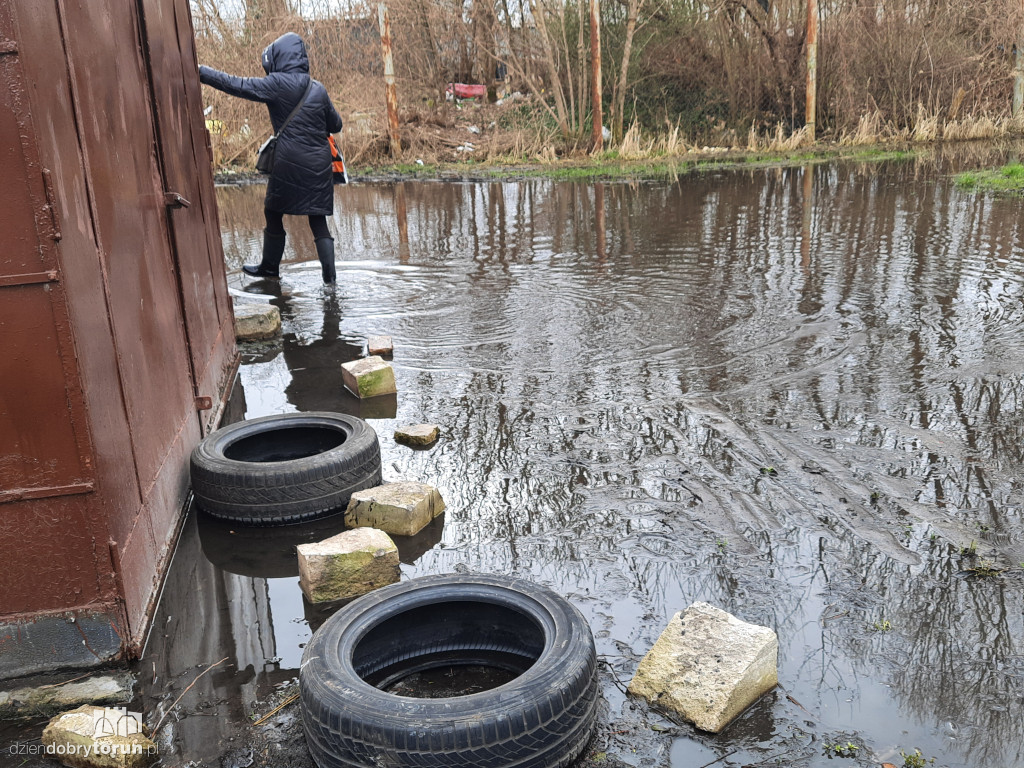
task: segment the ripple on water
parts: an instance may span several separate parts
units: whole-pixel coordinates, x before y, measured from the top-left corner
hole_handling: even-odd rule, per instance
[[[394,337],[398,412],[372,421],[382,438],[386,478],[424,479],[440,487],[448,505],[440,537],[403,567],[405,576],[465,569],[508,572],[541,581],[570,596],[596,628],[611,669],[624,680],[675,610],[705,599],[780,632],[780,675],[789,696],[768,701],[708,749],[691,747],[695,739],[631,726],[619,689],[602,677],[613,732],[628,731],[628,750],[610,739],[607,751],[653,762],[671,745],[670,766],[797,754],[799,765],[815,765],[822,724],[857,737],[874,752],[917,746],[950,767],[1024,764],[1024,744],[1002,735],[1018,732],[1024,705],[1013,687],[1024,673],[1024,581],[1012,575],[1024,559],[1020,477],[1024,471],[1024,257],[1017,233],[1019,205],[987,203],[953,190],[948,175],[912,163],[869,167],[854,164],[730,174],[693,174],[674,181],[630,186],[525,182],[495,185],[403,185],[405,208],[397,206],[394,185],[354,185],[338,192],[339,285],[333,298],[322,293],[313,252],[300,241],[280,283],[286,324],[281,354],[243,368],[250,410],[281,411],[309,401],[339,407],[333,368],[371,333]],[[392,421],[437,421],[445,436],[431,451],[408,451],[388,438]],[[959,552],[972,541],[1009,569],[1000,579],[963,578]],[[249,219],[223,218],[237,264],[263,221],[259,205]],[[942,735],[941,722],[972,723],[953,740]],[[248,284],[233,275],[232,288],[248,293]],[[973,664],[981,647],[993,664]],[[871,631],[886,620],[891,632]]]

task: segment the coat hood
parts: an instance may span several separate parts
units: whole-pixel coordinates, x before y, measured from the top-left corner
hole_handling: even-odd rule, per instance
[[[308,56],[304,42],[299,35],[290,32],[281,36],[267,47],[262,54],[262,66],[267,74],[274,72],[292,72],[309,73],[309,67]]]

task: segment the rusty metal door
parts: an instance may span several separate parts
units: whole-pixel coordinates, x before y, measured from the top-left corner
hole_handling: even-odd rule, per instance
[[[0,258],[0,564],[0,621],[37,620],[62,637],[69,609],[106,627],[101,660],[140,643],[169,556],[188,487],[188,454],[216,413],[197,417],[197,393],[219,401],[236,360],[233,323],[224,273],[187,0],[0,0],[0,226],[5,236]],[[34,636],[17,632],[18,664],[33,669]],[[189,201],[190,208],[175,209],[170,191]]]
[[[5,357],[0,363],[0,502],[85,492],[92,489],[93,468],[81,388],[69,326],[66,298],[55,253],[61,230],[54,212],[51,172],[41,166],[25,92],[17,41],[9,8],[0,8],[0,72],[4,81],[0,91],[0,157],[0,227],[5,243],[0,252],[0,331]],[[54,403],[67,403],[68,408],[53,409]]]
[[[136,18],[116,0],[61,0],[68,35],[64,41],[72,64],[72,87],[83,119],[79,127],[87,151],[95,197],[95,221],[103,263],[108,307],[131,430],[139,487],[150,488],[166,459],[166,436],[179,433],[184,416],[193,414],[189,363],[181,321],[174,265],[168,256],[166,218],[146,90],[139,87],[147,78],[138,52]],[[109,81],[110,64],[115,64],[119,80]],[[104,74],[94,77],[94,69]]]
[[[211,167],[211,152],[204,120],[188,0],[138,0],[143,21],[147,63],[153,97],[161,172],[169,211],[169,224],[172,237],[197,402],[206,407],[206,398],[216,397],[234,363],[233,318],[226,285],[213,186],[209,174],[197,171]],[[205,418],[204,432],[213,426]]]

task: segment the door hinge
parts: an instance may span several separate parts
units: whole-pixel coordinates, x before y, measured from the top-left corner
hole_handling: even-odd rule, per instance
[[[211,396],[199,396],[195,398],[195,408],[200,411],[212,409],[213,405]]]
[[[163,199],[165,205],[174,209],[187,208],[191,205],[190,201],[186,199],[178,193],[169,191],[164,193]]]

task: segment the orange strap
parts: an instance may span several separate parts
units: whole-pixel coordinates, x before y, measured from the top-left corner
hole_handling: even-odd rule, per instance
[[[332,172],[337,173],[344,173],[345,169],[344,160],[336,145],[335,140],[333,135],[329,135],[328,137],[332,155]]]

